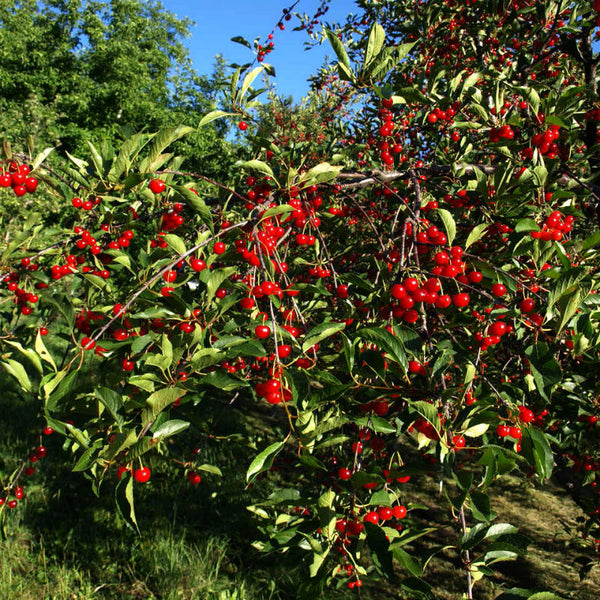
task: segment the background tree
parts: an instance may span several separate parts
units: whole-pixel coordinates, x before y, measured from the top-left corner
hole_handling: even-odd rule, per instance
[[[78,0],[51,0],[44,2],[10,0],[0,6],[0,108],[4,114],[0,135],[23,141],[30,135],[36,147],[55,146],[60,151],[88,155],[87,141],[107,141],[114,143],[136,131],[155,131],[162,127],[197,123],[201,114],[209,109],[215,98],[215,89],[212,77],[197,75],[182,40],[189,35],[190,22],[166,11],[160,2],[144,2],[137,0],[113,0],[109,2],[82,2]],[[225,175],[230,153],[227,142],[223,140],[224,128],[222,124],[206,128],[190,137],[181,148],[187,156],[187,167],[192,170],[202,168],[207,175]]]

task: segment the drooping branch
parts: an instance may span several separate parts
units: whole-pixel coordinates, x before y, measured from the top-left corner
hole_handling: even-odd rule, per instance
[[[341,172],[336,180],[343,182],[339,184],[343,191],[359,190],[374,186],[385,184],[395,181],[410,178],[411,168],[404,171],[381,171],[376,169],[365,173],[355,172]],[[435,175],[444,175],[449,176],[453,175],[457,177],[474,175],[477,170],[487,175],[492,175],[502,166],[460,163],[455,165],[436,165],[424,166],[414,170],[419,173]],[[600,186],[591,184],[585,184],[569,172],[565,172],[557,181],[558,186],[566,186],[571,182],[590,191],[600,201]],[[519,173],[519,168],[515,168],[515,174]]]

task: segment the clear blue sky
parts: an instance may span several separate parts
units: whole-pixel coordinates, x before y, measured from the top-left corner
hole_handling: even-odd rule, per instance
[[[274,81],[278,95],[292,95],[297,102],[308,90],[306,79],[315,72],[325,56],[334,54],[328,43],[308,51],[304,51],[304,42],[309,39],[305,32],[291,30],[299,24],[295,17],[287,23],[284,31],[275,28],[283,10],[292,4],[294,0],[162,0],[163,7],[181,17],[188,17],[196,23],[191,30],[192,36],[185,41],[198,74],[211,74],[216,54],[222,54],[227,61],[242,64],[253,60],[254,54],[245,47],[230,41],[233,36],[242,36],[252,43],[257,36],[262,42],[275,27],[274,36],[275,49],[264,60],[275,67],[277,75]],[[331,0],[329,11],[324,18],[327,22],[344,21],[348,13],[353,12],[354,4],[353,0]],[[320,5],[319,0],[300,0],[294,11],[313,16]]]

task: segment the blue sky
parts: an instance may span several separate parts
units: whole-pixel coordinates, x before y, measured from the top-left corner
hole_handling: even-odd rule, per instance
[[[274,81],[278,95],[292,95],[297,102],[308,90],[307,77],[315,72],[325,56],[333,54],[328,43],[308,51],[304,51],[304,42],[308,40],[307,33],[291,30],[299,23],[294,17],[282,32],[276,26],[284,8],[292,4],[294,0],[162,0],[163,7],[181,17],[188,17],[196,23],[191,29],[192,36],[185,41],[198,74],[211,74],[215,55],[222,54],[228,62],[246,63],[252,61],[254,57],[251,51],[239,44],[230,41],[233,36],[242,36],[252,43],[257,36],[263,41],[273,30],[275,48],[264,60],[275,67],[277,75]],[[354,4],[353,0],[331,0],[329,11],[324,18],[329,22],[345,20],[345,16],[353,10]],[[294,11],[313,16],[320,4],[319,0],[300,0]]]

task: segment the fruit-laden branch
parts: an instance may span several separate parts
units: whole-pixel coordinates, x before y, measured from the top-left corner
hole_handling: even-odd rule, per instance
[[[343,172],[339,174],[337,180],[345,180],[350,182],[340,184],[341,190],[346,191],[361,189],[392,182],[397,180],[410,178],[410,169],[403,171],[387,171],[373,170],[366,173],[350,172]],[[445,175],[461,173],[468,176],[480,171],[487,175],[493,175],[500,166],[458,163],[454,165],[433,165],[421,167],[414,170],[418,173]],[[562,174],[557,183],[561,186],[565,186],[572,182],[588,190],[596,199],[600,201],[600,186],[585,183],[569,172]],[[515,175],[519,173],[520,168],[515,168]]]

